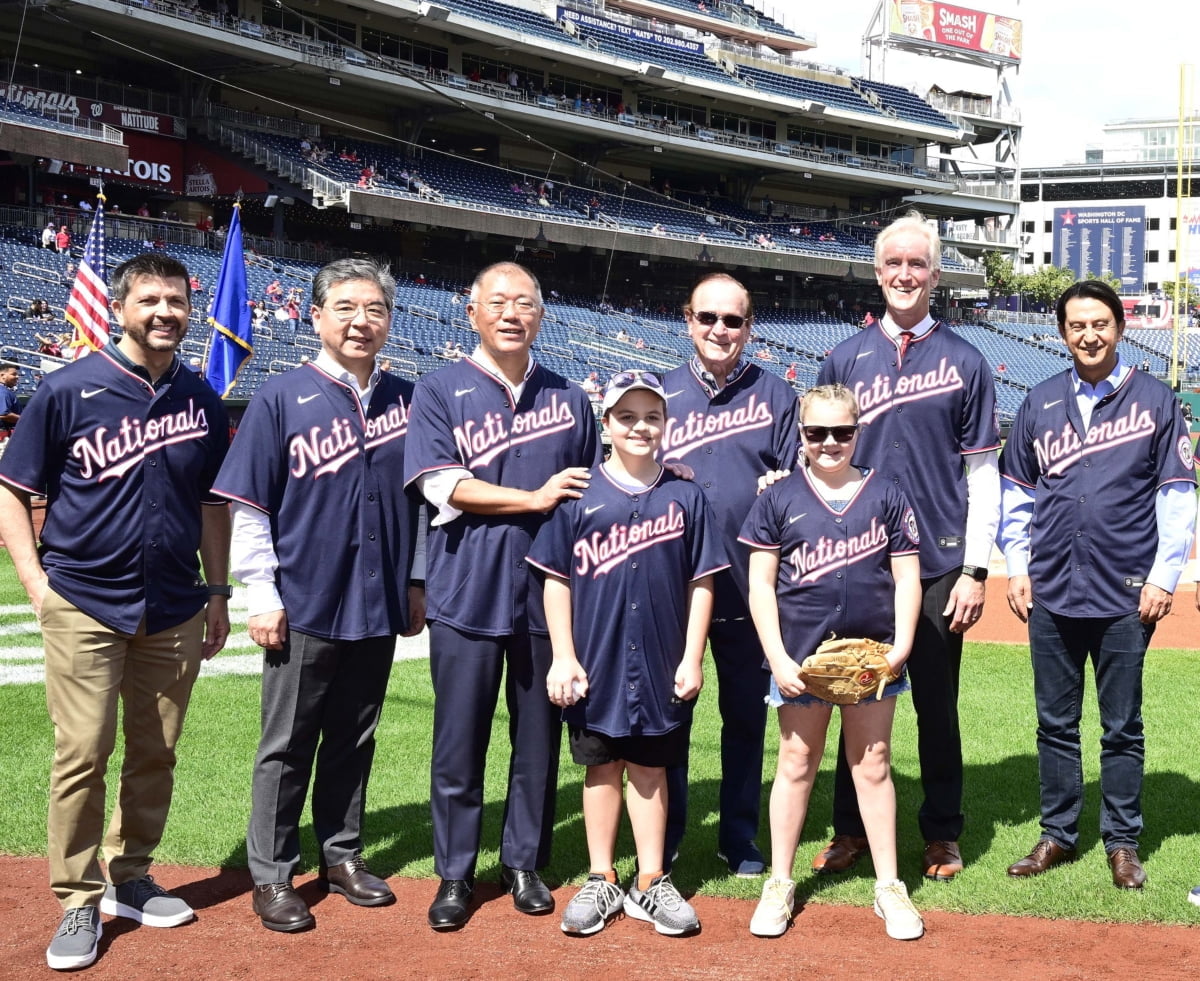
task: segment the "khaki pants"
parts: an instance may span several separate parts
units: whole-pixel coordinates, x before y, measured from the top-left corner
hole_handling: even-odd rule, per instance
[[[203,610],[182,624],[148,637],[142,627],[135,635],[118,634],[81,611],[52,591],[48,591],[40,614],[45,650],[47,705],[55,730],[55,752],[49,787],[48,843],[51,887],[64,909],[98,904],[107,884],[98,862],[105,809],[105,773],[116,739],[118,697],[122,701],[125,744],[118,799],[103,845],[110,880],[117,884],[146,875],[164,828],[172,796],[176,746],[193,685],[199,671],[205,618]]]

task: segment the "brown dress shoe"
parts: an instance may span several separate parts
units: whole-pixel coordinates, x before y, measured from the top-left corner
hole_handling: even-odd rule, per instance
[[[294,932],[310,928],[315,925],[315,920],[305,902],[295,891],[290,882],[255,885],[253,891],[252,909],[259,917],[264,927],[277,932]]]
[[[1077,857],[1074,849],[1066,849],[1051,839],[1041,839],[1035,846],[1031,853],[1009,867],[1006,874],[1015,877],[1026,877],[1038,875],[1061,863],[1072,861]]]
[[[936,881],[950,881],[963,870],[963,861],[957,843],[950,841],[928,841],[924,851],[924,878]]]
[[[858,836],[844,835],[835,835],[828,846],[813,859],[812,870],[821,874],[832,874],[846,871],[855,865],[859,859],[869,852],[868,838]]]
[[[1112,872],[1113,883],[1116,887],[1124,889],[1141,889],[1146,882],[1146,874],[1135,849],[1130,847],[1121,847],[1116,849],[1107,856]]]
[[[384,880],[374,875],[367,869],[365,861],[361,856],[356,856],[346,862],[326,869],[319,877],[320,884],[330,892],[344,895],[352,904],[369,907],[389,905],[395,902],[395,896]]]

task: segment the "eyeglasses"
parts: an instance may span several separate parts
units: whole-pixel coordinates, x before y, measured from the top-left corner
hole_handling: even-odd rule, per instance
[[[511,303],[519,314],[526,315],[533,313],[540,307],[536,301],[524,297],[515,299],[502,299],[496,298],[485,301],[479,301],[478,305],[494,315],[502,314]]]
[[[636,384],[648,387],[658,394],[662,395],[664,391],[658,378],[650,372],[627,371],[614,374],[611,378],[607,386],[609,390],[624,390]]]
[[[719,321],[729,330],[733,331],[740,330],[746,323],[748,318],[733,314],[720,314],[710,311],[690,311],[690,315],[701,324],[709,327],[713,326]]]
[[[387,322],[390,318],[391,313],[386,304],[378,303],[362,304],[358,305],[347,303],[328,308],[338,322],[344,324],[352,322],[361,311],[367,322],[378,325]]]
[[[823,444],[831,435],[837,443],[843,444],[849,443],[854,437],[859,428],[859,425],[841,425],[839,426],[802,426],[801,428],[806,442],[813,444]]]

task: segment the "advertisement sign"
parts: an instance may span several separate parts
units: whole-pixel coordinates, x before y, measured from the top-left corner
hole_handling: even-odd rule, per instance
[[[984,56],[1019,62],[1021,55],[1023,26],[1021,20],[929,0],[889,0],[890,13],[889,34],[902,39],[967,51]]]
[[[130,132],[125,134],[129,152],[129,164],[122,172],[72,164],[70,171],[98,174],[108,181],[144,186],[166,193],[199,197],[236,194],[239,189],[248,194],[263,193],[269,188],[265,180],[205,148],[171,139]]]
[[[123,130],[133,130],[181,139],[186,138],[186,125],[183,119],[172,116],[17,84],[0,87],[8,100],[29,109],[57,118],[68,118],[80,121],[90,120],[110,125]]]
[[[562,21],[570,21],[586,28],[593,28],[617,34],[624,37],[699,54],[704,54],[704,47],[702,43],[662,32],[637,28],[601,17],[560,6],[557,10],[557,20]]]
[[[1144,281],[1144,248],[1145,206],[1109,206],[1095,207],[1063,207],[1054,209],[1054,237],[1052,261],[1055,266],[1070,269],[1080,279],[1093,275],[1112,275],[1119,278],[1124,289],[1141,289]]]

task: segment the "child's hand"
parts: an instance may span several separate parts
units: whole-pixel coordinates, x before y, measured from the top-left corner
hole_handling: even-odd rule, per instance
[[[547,692],[549,700],[557,706],[565,708],[574,704],[588,694],[588,681],[586,673],[577,660],[573,658],[569,660],[554,660],[547,676]]]
[[[789,698],[794,698],[804,693],[806,687],[800,676],[800,665],[789,658],[785,662],[778,665],[772,664],[772,673],[777,686],[782,695]]]
[[[698,665],[693,666],[682,663],[675,674],[674,694],[681,700],[688,701],[697,697],[703,687],[703,679],[702,668]]]
[[[893,646],[886,657],[890,669],[893,676],[897,678],[899,677],[903,667],[910,655],[911,650],[904,650],[899,647]]]

